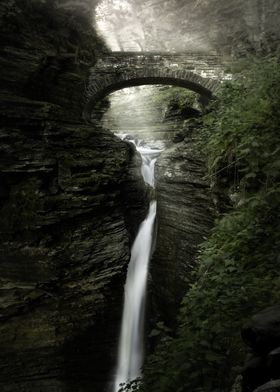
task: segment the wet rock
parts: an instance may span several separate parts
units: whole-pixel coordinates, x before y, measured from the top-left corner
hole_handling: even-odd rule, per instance
[[[174,144],[163,152],[156,163],[156,188],[158,203],[158,213],[157,217],[159,230],[158,231],[156,249],[151,263],[152,285],[152,290],[157,309],[159,309],[168,325],[174,323],[182,296],[190,283],[192,269],[194,268],[198,246],[208,234],[213,223],[214,211],[209,185],[205,179],[206,170],[204,164],[203,155],[194,149],[195,134],[199,129],[199,124],[194,125],[192,120],[184,131],[184,141]]]
[[[183,131],[176,133],[172,141],[175,143],[179,143],[183,141],[185,137],[185,135]]]
[[[276,380],[280,379],[280,349],[279,345],[280,331],[280,306],[276,305],[268,308],[253,316],[251,320],[246,324],[242,330],[242,335],[243,339],[253,352],[247,359],[242,372],[243,378],[243,391],[252,391],[261,386],[267,383],[271,380]]]
[[[279,372],[280,366],[280,347],[279,347],[275,349],[268,354],[267,363],[267,365],[270,370],[271,378],[273,379],[280,378],[280,370]]]
[[[280,390],[280,380],[273,380],[275,381],[270,381],[267,383],[256,389],[255,392],[279,392]]]
[[[280,346],[280,304],[272,307],[268,308],[261,312],[253,316],[251,320],[248,323],[242,330],[241,334],[244,341],[254,352],[261,354],[266,354],[276,347]]]
[[[265,358],[261,357],[253,356],[251,354],[247,360],[245,365],[242,371],[243,380],[242,387],[242,391],[253,391],[254,389],[270,380],[270,378]]]

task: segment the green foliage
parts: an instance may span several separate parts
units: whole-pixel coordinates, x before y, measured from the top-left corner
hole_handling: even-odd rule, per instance
[[[168,86],[159,88],[159,93],[153,95],[153,101],[157,104],[162,107],[171,108],[175,106],[179,109],[182,109],[186,107],[193,107],[196,102],[197,98],[197,94],[191,91],[184,88],[171,86]]]
[[[174,338],[163,337],[155,352],[148,360],[141,390],[147,392],[202,392],[229,391],[245,357],[245,348],[240,338],[240,329],[244,322],[255,312],[280,301],[280,218],[280,70],[278,58],[267,58],[262,60],[251,59],[250,64],[235,80],[226,84],[222,90],[219,98],[204,121],[204,128],[200,143],[208,158],[209,174],[218,188],[223,179],[227,180],[227,193],[232,202],[229,211],[218,220],[209,238],[201,247],[197,268],[194,274],[194,283],[183,299],[179,319],[180,325]]]
[[[227,83],[224,88],[220,100],[214,105],[214,109],[205,121],[206,126],[203,136],[203,145],[209,160],[209,168],[211,173],[220,172],[229,167],[233,167],[238,178],[234,179],[240,190],[246,193],[251,190],[255,191],[264,185],[271,186],[279,177],[279,156],[280,148],[277,143],[279,139],[280,111],[279,103],[280,89],[280,79],[279,64],[276,58],[271,58],[263,62],[251,59],[253,63],[248,69],[243,69],[242,76],[233,83]]]

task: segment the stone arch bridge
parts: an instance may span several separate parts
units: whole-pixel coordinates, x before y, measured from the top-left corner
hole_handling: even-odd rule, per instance
[[[90,69],[90,74],[86,90],[86,103],[84,113],[84,118],[89,121],[95,104],[107,95],[115,91],[128,87],[151,84],[160,84],[180,86],[191,90],[199,94],[204,98],[208,100],[216,93],[222,81],[226,80],[231,78],[231,73],[226,72],[231,62],[216,54],[200,53],[167,53],[145,52],[110,52],[100,58],[95,66]]]

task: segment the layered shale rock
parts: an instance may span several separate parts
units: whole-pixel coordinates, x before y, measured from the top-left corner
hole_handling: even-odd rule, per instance
[[[179,141],[163,151],[156,164],[156,185],[158,204],[158,232],[156,249],[151,264],[152,282],[153,286],[152,291],[156,305],[167,324],[171,325],[175,322],[180,302],[191,281],[191,273],[194,266],[199,245],[207,235],[213,224],[214,210],[208,181],[205,177],[206,173],[204,156],[194,146],[197,132],[199,132],[199,120],[188,120],[185,124],[183,129],[174,139]]]
[[[123,287],[130,246],[140,221],[145,217],[148,202],[140,170],[140,161],[133,148],[100,127],[87,125],[82,122],[83,94],[89,65],[93,64],[102,46],[80,8],[76,12],[57,7],[57,2],[25,1],[11,1],[1,5],[1,17],[4,24],[2,39],[6,44],[1,50],[1,97],[2,101],[0,143],[0,234],[1,238],[0,257],[0,348],[0,387],[3,392],[66,391],[102,391],[115,359],[114,347],[117,340]]]

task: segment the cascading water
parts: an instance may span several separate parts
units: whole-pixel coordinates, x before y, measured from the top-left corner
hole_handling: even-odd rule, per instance
[[[128,269],[125,287],[125,296],[119,345],[117,369],[113,392],[117,392],[121,383],[125,383],[137,379],[141,374],[141,368],[143,360],[144,332],[144,313],[148,268],[151,253],[153,238],[153,230],[156,214],[156,201],[151,201],[148,214],[146,218],[141,224],[137,235],[131,250],[131,257]],[[146,183],[154,187],[154,168],[156,160],[162,150],[136,146],[142,157],[142,174]],[[130,140],[136,145],[135,140]]]

